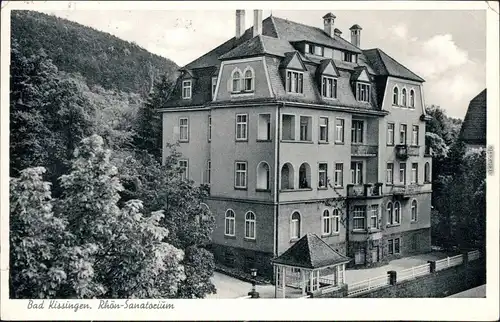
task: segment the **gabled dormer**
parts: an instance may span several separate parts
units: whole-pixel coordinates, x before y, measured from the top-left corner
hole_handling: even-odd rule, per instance
[[[321,61],[316,73],[316,78],[318,83],[320,87],[320,92],[322,97],[326,99],[336,99],[338,94],[338,78],[340,75],[332,59],[325,59]]]
[[[351,82],[353,90],[355,97],[358,102],[369,103],[371,102],[371,98],[372,88],[371,80],[367,69],[364,65],[359,67],[356,67],[354,71],[351,76]]]
[[[302,60],[298,52],[294,51],[285,53],[285,57],[282,61],[280,65],[280,70],[284,84],[285,90],[287,94],[304,94],[304,74],[308,71]]]
[[[181,70],[180,80],[181,90],[181,98],[184,100],[188,100],[192,99],[194,80],[194,76],[191,70],[187,69],[182,69],[184,70]]]

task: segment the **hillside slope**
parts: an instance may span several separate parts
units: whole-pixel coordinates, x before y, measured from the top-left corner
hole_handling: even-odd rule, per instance
[[[160,75],[167,74],[172,80],[178,67],[173,61],[151,53],[135,44],[121,39],[110,34],[64,19],[34,11],[12,11],[11,22],[11,37],[17,40],[24,55],[28,56],[37,52],[42,48],[48,56],[60,70],[71,73],[79,73],[86,79],[89,86],[99,85],[106,89],[137,93],[144,97],[149,93],[154,79],[158,79]]]

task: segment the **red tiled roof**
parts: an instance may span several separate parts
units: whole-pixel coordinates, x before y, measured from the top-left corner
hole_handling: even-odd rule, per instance
[[[273,263],[286,265],[310,269],[315,269],[349,262],[351,259],[337,252],[330,246],[315,234],[311,234],[309,233],[304,236],[282,254],[276,258],[272,260]]]
[[[476,144],[486,144],[486,122],[487,90],[485,89],[471,100],[463,123],[461,128],[460,137],[465,143]]]
[[[375,49],[363,50],[363,53],[372,67],[376,74],[384,76],[392,76],[416,81],[420,82],[424,82],[424,80],[381,50],[382,49],[376,48]]]

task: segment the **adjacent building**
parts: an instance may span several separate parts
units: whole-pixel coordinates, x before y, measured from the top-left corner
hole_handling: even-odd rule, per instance
[[[180,69],[180,75],[166,105],[161,108],[163,115],[163,142],[180,142],[180,151],[183,156],[179,163],[188,179],[210,186],[210,196],[206,203],[216,218],[212,249],[217,260],[226,265],[242,268],[257,267],[260,274],[273,276],[271,260],[284,252],[303,236],[309,233],[318,235],[337,252],[352,258],[351,266],[363,267],[378,265],[394,258],[430,251],[431,157],[425,152],[425,116],[422,79],[379,48],[361,49],[362,28],[356,23],[350,29],[350,41],[345,40],[335,25],[336,16],[329,12],[322,19],[323,29],[272,16],[262,19],[262,10],[255,10],[253,27],[245,29],[245,11],[237,9],[235,17],[236,25],[234,37]]]
[[[486,120],[487,90],[485,89],[471,100],[467,110],[466,115],[462,124],[460,135],[460,139],[462,139],[468,150],[472,149],[485,148],[486,144]]]

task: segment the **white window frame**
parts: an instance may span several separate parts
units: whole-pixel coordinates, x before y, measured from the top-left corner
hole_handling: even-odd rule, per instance
[[[345,51],[343,51],[343,55],[342,60],[346,62],[351,62],[352,64],[353,60],[353,54],[349,52]]]
[[[366,220],[366,213],[367,211],[366,206],[354,206],[353,209],[353,230],[356,231],[366,230],[367,225]],[[356,224],[356,219],[361,220],[361,218],[363,222],[363,226],[362,228],[356,227],[355,222]],[[359,210],[361,211],[356,211]],[[362,212],[361,210],[362,208]]]
[[[330,235],[332,232],[332,215],[328,209],[324,209],[321,216],[322,216],[322,235],[327,236],[325,235]],[[326,217],[325,215],[326,213]]]
[[[418,184],[418,163],[414,162],[413,164],[412,162],[411,177],[411,183],[414,184]]]
[[[245,68],[245,69],[242,76],[243,78],[243,83],[242,90],[245,92],[251,92],[255,90],[255,73],[252,67],[249,66]],[[247,80],[250,79],[250,88],[247,88]],[[247,72],[250,72],[250,77],[247,77]]]
[[[299,141],[304,142],[312,142],[313,138],[312,134],[313,120],[312,116],[306,115],[299,115]],[[303,140],[302,135],[302,123],[303,125],[302,119],[306,119],[307,120],[306,125],[306,131],[305,136],[306,136]]]
[[[235,178],[234,185],[235,189],[247,189],[248,181],[248,165],[246,161],[236,161],[235,164]],[[243,175],[243,177],[244,185],[238,185],[238,181],[239,175]],[[238,169],[238,165],[244,165],[244,170]]]
[[[379,205],[371,205],[370,210],[370,228],[373,229],[379,229]],[[372,222],[375,217],[375,227],[373,227]]]
[[[403,87],[401,91],[401,106],[406,108],[407,106],[407,91],[406,87]]]
[[[327,189],[328,187],[328,163],[326,162],[319,162],[318,165],[318,189]],[[322,175],[324,175],[325,180],[323,184],[324,185],[320,185],[320,180]],[[322,171],[321,167],[323,164],[325,167],[324,171],[323,169]]]
[[[212,118],[210,114],[208,117],[208,142],[211,142],[212,136]]]
[[[415,92],[413,88],[410,89],[409,100],[409,107],[410,109],[414,109],[415,107]]]
[[[182,83],[182,98],[185,99],[191,99],[192,95],[192,80],[183,80]],[[185,95],[185,94],[187,94],[189,95]],[[187,90],[187,93],[186,92]]]
[[[248,211],[245,215],[245,225],[244,238],[247,239],[255,240],[256,238],[256,214],[252,211]],[[249,218],[252,214],[254,218]]]
[[[388,122],[387,125],[387,145],[389,146],[393,146],[395,143],[395,123],[391,122]],[[391,127],[392,125],[392,129],[391,131]]]
[[[407,168],[406,166],[406,162],[400,162],[399,165],[399,182],[403,184],[406,184],[406,172]],[[401,165],[404,165],[404,167],[401,167]],[[401,180],[402,179],[404,180]]]
[[[337,78],[329,76],[322,76],[321,89],[321,94],[323,98],[332,99],[336,99],[337,97],[338,87],[338,83]]]
[[[345,141],[345,119],[343,118],[336,118],[335,127],[336,130],[335,135],[335,142],[338,143],[344,143]],[[340,121],[340,124],[337,123]],[[341,136],[341,138],[338,137]]]
[[[301,216],[300,212],[295,210],[292,213],[290,216],[290,239],[292,240],[296,240],[300,238],[301,234],[301,227],[302,225],[301,220]],[[293,219],[293,216],[296,212],[298,215],[298,219]],[[296,235],[294,235],[295,229],[295,227],[297,227],[296,231]]]
[[[328,117],[320,116],[319,119],[319,142],[328,143],[329,139],[329,119]],[[322,138],[322,130],[323,130],[326,136],[325,138]],[[326,124],[322,124],[322,120],[326,120]]]
[[[394,238],[393,241],[393,245],[394,249],[393,254],[401,254],[401,239],[399,236],[398,238]],[[396,252],[396,239],[398,242],[398,249],[397,249],[398,251]]]
[[[411,145],[414,146],[418,146],[419,144],[419,129],[420,131],[419,125],[412,125],[412,132]]]
[[[358,185],[362,185],[363,183],[364,178],[363,174],[364,162],[362,161],[351,161],[351,165],[350,169],[351,175],[351,184]],[[355,163],[356,165],[355,169],[352,169],[352,164]],[[361,168],[359,168],[359,164],[361,164]]]
[[[343,163],[335,163],[335,176],[334,174],[335,183],[334,181],[335,187],[343,187],[344,180],[343,175],[344,170]],[[338,170],[337,165],[341,165],[341,169],[339,169]]]
[[[235,117],[236,125],[236,141],[248,141],[248,114],[244,113],[238,113],[240,114],[236,114],[236,119]],[[245,121],[238,121],[239,117],[244,117]],[[244,135],[244,137],[239,137],[240,134]],[[244,129],[243,133],[241,129],[242,128]]]
[[[179,142],[189,142],[189,118],[187,117],[180,117],[179,120]],[[186,129],[185,134],[186,132],[186,138],[184,138],[182,137],[183,129],[184,128]],[[184,119],[186,122],[186,124],[181,124]]]
[[[215,96],[215,94],[217,86],[217,82],[218,78],[217,76],[213,76],[211,79],[211,84],[212,100]]]
[[[399,225],[401,224],[402,208],[401,204],[399,201],[395,201],[394,204],[394,220],[393,225]]]
[[[407,124],[403,123],[401,123],[399,127],[399,144],[404,145],[408,144],[407,143],[407,136],[408,128]],[[404,133],[404,136],[402,134]],[[404,127],[404,131],[403,130]],[[403,139],[404,138],[404,141]]]
[[[234,237],[235,235],[236,226],[235,224],[236,218],[234,210],[230,209],[227,209],[225,213],[225,218],[224,235]],[[229,211],[230,212],[232,213],[232,217],[228,216]],[[231,227],[232,229],[232,235],[231,232]]]
[[[357,119],[353,119],[351,122],[351,143],[354,144],[363,144],[365,140],[364,141],[365,131],[365,122],[362,120]],[[361,128],[356,127],[355,129],[354,124],[361,124]],[[361,131],[361,133],[358,132]]]
[[[181,174],[181,179],[184,180],[188,180],[189,178],[189,160],[187,159],[179,159],[178,162],[179,167],[184,169],[184,170]],[[184,167],[180,164],[183,163],[185,162],[186,166]]]
[[[363,82],[358,82],[357,85],[357,93],[358,95],[357,100],[361,102],[370,102],[371,90],[371,85],[367,83]],[[362,94],[363,92],[364,94],[364,95]]]
[[[389,201],[387,204],[386,208],[387,218],[387,224],[389,225],[393,225],[394,223],[394,205],[393,203]]]
[[[386,184],[394,184],[394,163],[392,162],[387,162],[386,169]]]
[[[303,94],[304,84],[304,72],[293,70],[288,70],[287,68],[286,73],[286,87],[285,89],[287,93],[292,94]],[[297,77],[295,80],[295,75],[297,75]]]
[[[411,212],[411,220],[412,222],[416,222],[418,219],[418,203],[416,199],[413,199],[411,203],[410,214]]]
[[[332,234],[338,234],[340,229],[340,214],[339,216],[340,210],[337,209],[335,207],[332,211]]]
[[[205,175],[205,184],[210,185],[211,183],[211,160],[208,160],[206,164]]]
[[[399,106],[399,88],[396,84],[393,88],[392,95],[392,105],[395,106]]]

